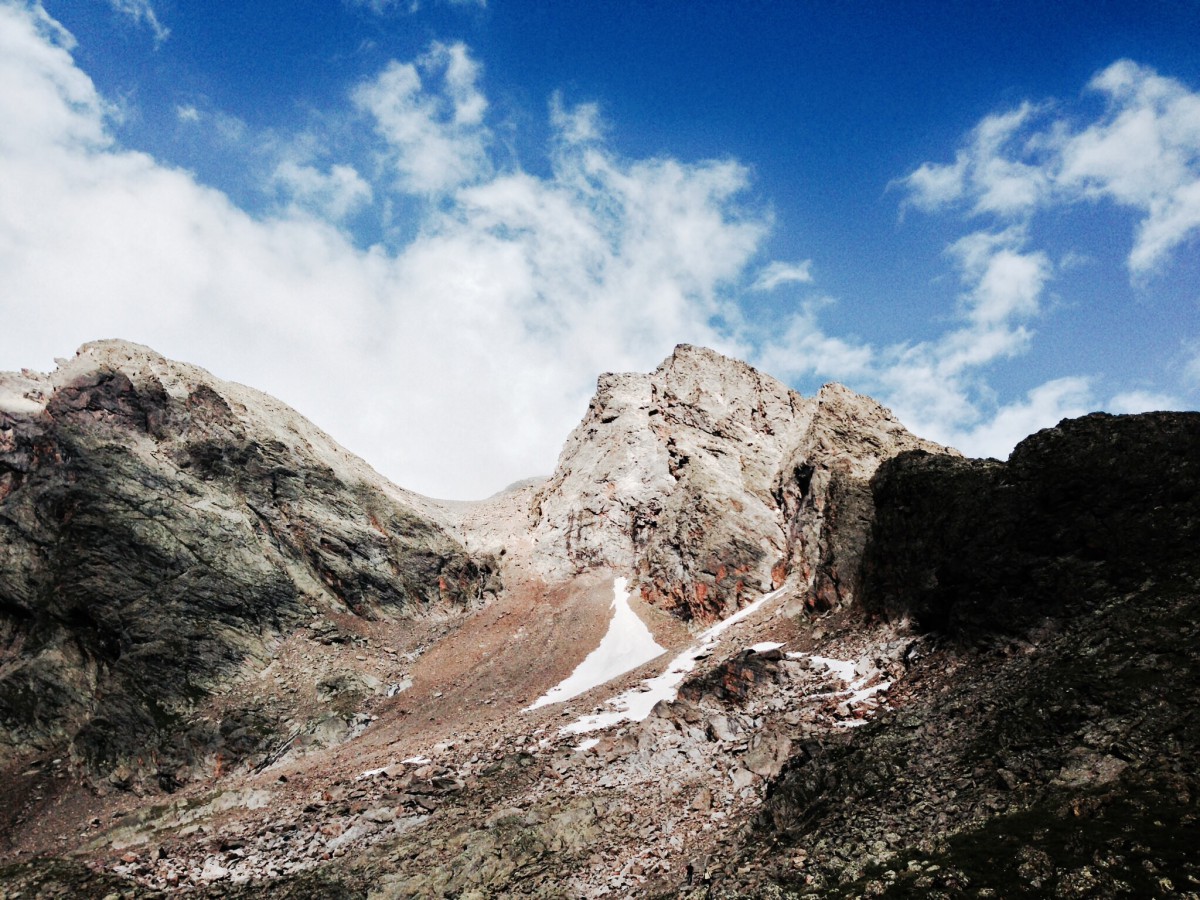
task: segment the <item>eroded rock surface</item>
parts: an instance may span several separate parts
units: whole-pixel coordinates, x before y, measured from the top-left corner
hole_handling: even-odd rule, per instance
[[[853,604],[859,593],[863,555],[875,518],[875,503],[871,480],[881,463],[902,453],[920,451],[935,459],[960,459],[958,451],[919,438],[907,431],[887,408],[836,383],[823,386],[816,399],[811,421],[800,442],[791,450],[781,469],[777,487],[786,524],[786,569],[794,571],[805,591],[804,601],[809,610],[824,611]]]
[[[1090,415],[1027,438],[1006,462],[967,459],[908,434],[882,406],[833,384],[809,401],[740,363],[684,346],[651,375],[606,376],[551,480],[520,483],[479,504],[436,503],[392,488],[266,399],[121,344],[127,362],[99,371],[103,345],[48,378],[25,374],[0,381],[0,527],[5,528],[2,683],[10,698],[48,697],[49,718],[25,721],[20,741],[53,740],[51,725],[83,710],[77,756],[101,712],[136,722],[150,699],[176,696],[144,684],[131,714],[113,701],[138,672],[215,693],[224,712],[156,701],[191,724],[188,741],[246,757],[242,765],[216,766],[154,798],[77,789],[71,761],[49,752],[6,774],[0,816],[0,893],[13,896],[406,897],[1045,897],[1195,896],[1200,889],[1195,843],[1200,823],[1200,614],[1200,414]],[[639,613],[669,653],[558,705],[528,706],[603,639],[615,575],[640,580]],[[505,589],[463,616],[491,588],[488,555],[501,559]],[[133,756],[111,771],[140,791]],[[285,714],[300,726],[263,747]],[[150,623],[164,609],[186,640]],[[160,741],[156,756],[176,766],[175,743]],[[728,617],[702,635],[686,621]],[[743,602],[782,581],[754,607]]]
[[[869,480],[880,461],[908,449],[951,452],[912,436],[880,405],[839,385],[827,385],[816,398],[806,398],[749,366],[704,348],[682,345],[651,374],[601,375],[596,394],[583,421],[567,440],[555,474],[537,492],[532,512],[536,559],[549,577],[565,578],[589,568],[604,567],[637,573],[643,598],[684,618],[708,621],[728,614],[762,593],[780,585],[795,565],[805,570],[805,585],[815,590],[823,609],[852,599],[856,566],[871,518]]]
[[[497,588],[486,561],[475,560],[425,512],[422,499],[396,488],[280,402],[130,343],[107,341],[87,345],[50,376],[0,375],[0,762],[66,742],[76,762],[121,784],[151,776],[170,786],[181,770],[217,752],[235,760],[247,750],[228,736],[269,730],[267,723],[248,720],[205,729],[188,715],[249,659],[265,659],[269,645],[320,610],[362,617],[413,617],[443,607],[466,607]]]

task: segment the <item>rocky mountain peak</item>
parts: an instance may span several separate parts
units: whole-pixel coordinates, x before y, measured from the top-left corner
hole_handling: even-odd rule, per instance
[[[1174,896],[1200,883],[1195,856],[1200,555],[1200,413],[1083,416],[1026,438],[1005,462],[971,459],[910,434],[884,406],[834,383],[807,399],[751,367],[705,348],[681,345],[652,373],[604,374],[552,477],[522,481],[479,503],[429,501],[390,484],[281,402],[131,343],[89,343],[54,372],[0,374],[0,810],[0,896],[410,897],[489,896],[543,897]]]
[[[605,567],[637,575],[644,599],[688,619],[704,621],[727,614],[783,581],[795,561],[816,571],[806,555],[808,544],[794,521],[804,503],[823,505],[832,474],[865,481],[884,457],[918,446],[939,451],[944,449],[912,437],[882,406],[839,385],[827,385],[816,398],[806,398],[750,366],[706,348],[682,344],[650,374],[603,374],[585,417],[566,442],[555,473],[537,492],[532,511],[537,560],[548,578],[566,578],[585,570]],[[811,497],[811,470],[822,472]]]
[[[247,707],[198,723],[199,710],[248,662],[269,657],[271,646],[312,616],[344,616],[347,620],[421,616],[470,606],[498,588],[486,557],[472,558],[429,512],[429,503],[395,487],[287,406],[257,391],[216,378],[199,367],[173,362],[145,347],[119,340],[87,344],[51,374],[0,374],[0,726],[0,764],[31,749],[64,742],[81,768],[129,784],[156,779],[165,785],[186,781],[221,756],[227,761],[250,749],[230,746],[224,736],[252,713]]]

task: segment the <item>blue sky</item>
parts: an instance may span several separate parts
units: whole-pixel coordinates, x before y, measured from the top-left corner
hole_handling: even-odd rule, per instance
[[[548,472],[603,370],[650,370],[680,341],[706,344],[749,361],[807,394],[834,379],[888,403],[911,429],[975,455],[1003,455],[1026,433],[1091,409],[1197,408],[1200,388],[1200,1],[1137,3],[910,2],[569,3],[349,0],[203,4],[181,0],[0,0],[0,313],[0,369],[48,369],[86,340],[122,336],[282,397],[403,486],[440,496],[480,497],[521,476]]]

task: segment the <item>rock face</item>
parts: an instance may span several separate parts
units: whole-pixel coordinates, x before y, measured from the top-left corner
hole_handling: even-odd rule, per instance
[[[877,509],[872,546],[865,561],[869,586],[865,607],[895,617],[912,616],[923,629],[955,634],[1020,632],[1042,620],[1140,587],[1146,579],[1163,579],[1179,574],[1200,575],[1200,415],[1177,413],[1112,416],[1100,413],[1061,423],[1021,441],[1005,464],[992,460],[968,460],[917,452],[902,455],[882,465],[873,489]]]
[[[534,497],[533,534],[542,568],[552,577],[565,578],[590,568],[607,567],[637,574],[644,599],[688,619],[707,621],[729,614],[753,597],[780,585],[795,565],[818,594],[812,604],[827,607],[852,598],[853,568],[870,520],[868,480],[882,459],[908,449],[949,452],[912,436],[879,405],[838,385],[827,385],[815,399],[805,398],[747,365],[704,348],[682,345],[651,374],[602,375],[586,416],[567,441],[555,472]]]
[[[92,345],[53,375],[0,378],[0,707],[7,760],[30,746],[46,751],[0,769],[0,894],[16,896],[389,897],[1060,897],[1195,896],[1200,880],[1196,835],[1200,814],[1200,414],[1090,415],[1035,434],[1006,461],[970,460],[910,435],[878,404],[834,384],[807,400],[749,367],[700,348],[681,347],[651,375],[608,375],[550,480],[522,482],[481,503],[443,504],[400,492],[274,401],[127,344]],[[668,653],[562,704],[529,705],[600,642],[614,574],[636,579],[653,605],[632,602]],[[303,754],[288,754],[290,739],[248,755],[270,714],[318,717]],[[133,790],[174,789],[170,797],[97,796],[59,751],[69,741],[75,758]],[[248,757],[241,768],[171,781],[201,753]],[[215,695],[232,710],[225,720],[195,711]],[[700,634],[677,621],[729,617]],[[504,556],[504,590],[493,579],[489,553]],[[245,698],[272,693],[261,709]]]
[[[871,614],[913,621],[918,633],[934,637],[910,650],[903,688],[888,697],[897,708],[848,740],[814,739],[792,756],[743,847],[742,870],[774,871],[751,885],[731,882],[711,896],[726,897],[794,893],[818,896],[1173,896],[1195,891],[1200,875],[1193,851],[1197,827],[1200,679],[1200,552],[1200,413],[1155,413],[1133,416],[1088,415],[1039,432],[1019,444],[1007,463],[910,453],[884,463],[873,480],[875,516],[859,598]]]
[[[909,433],[889,411],[873,400],[837,384],[823,386],[816,399],[812,419],[800,442],[791,450],[781,470],[777,489],[786,522],[786,564],[803,588],[804,603],[810,610],[821,611],[852,605],[859,595],[863,554],[875,520],[875,503],[871,480],[882,463],[900,454],[919,451],[935,459],[956,460],[959,452],[919,438]]]
[[[251,657],[262,657],[268,644],[316,611],[340,611],[363,617],[414,616],[443,607],[469,606],[494,589],[487,563],[475,561],[420,509],[421,500],[392,486],[290,409],[258,392],[220,381],[198,368],[171,362],[144,347],[110,340],[88,345],[51,375],[0,375],[0,764],[13,755],[67,740],[76,759],[98,773],[141,770],[169,782],[176,767],[223,748],[221,733],[195,733],[187,714]]]
[[[536,497],[534,536],[547,569],[561,578],[595,566],[637,573],[644,597],[687,618],[709,619],[740,606],[744,598],[770,588],[785,545],[781,517],[773,490],[783,458],[802,435],[811,418],[813,403],[750,367],[703,348],[681,345],[653,374],[601,375],[595,396],[584,419],[567,440],[556,471]]]

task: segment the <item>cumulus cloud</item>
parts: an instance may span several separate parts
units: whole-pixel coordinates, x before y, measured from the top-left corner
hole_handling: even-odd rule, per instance
[[[272,179],[291,202],[336,222],[343,219],[372,200],[372,188],[351,165],[333,164],[326,173],[313,166],[290,159],[285,159],[276,167]]]
[[[1116,393],[1104,406],[1106,411],[1118,414],[1168,410],[1178,410],[1187,408],[1178,397],[1160,392],[1141,390],[1132,390]]]
[[[491,169],[487,149],[491,135],[483,120],[488,103],[476,85],[480,69],[463,44],[445,45],[437,42],[416,64],[393,61],[375,78],[357,88],[352,96],[356,106],[374,118],[376,130],[386,143],[385,158],[395,171],[397,187],[406,193],[422,195],[441,194],[490,175]]]
[[[1052,104],[1023,103],[1015,110],[986,117],[973,130],[952,163],[925,162],[897,184],[906,190],[906,204],[925,211],[934,211],[965,204],[973,214],[991,214],[1004,218],[1026,217],[1043,207],[1107,200],[1131,210],[1139,217],[1127,266],[1136,277],[1151,273],[1200,230],[1200,95],[1178,82],[1128,60],[1119,60],[1098,73],[1087,86],[1106,100],[1105,110],[1091,122],[1074,121]]]
[[[580,418],[601,370],[649,370],[683,340],[742,354],[746,349],[714,322],[736,318],[730,295],[766,235],[768,215],[742,205],[749,172],[737,163],[623,159],[596,138],[594,109],[562,109],[545,177],[491,164],[485,100],[478,86],[478,68],[465,47],[436,45],[422,60],[393,63],[352,93],[383,135],[389,168],[380,179],[344,164],[298,157],[276,170],[277,185],[293,202],[273,213],[253,216],[190,174],[119,146],[111,135],[106,104],[71,58],[69,38],[36,8],[0,2],[0,212],[0,268],[4,281],[0,354],[4,368],[41,367],[89,339],[122,336],[280,396],[401,484],[439,496],[482,496],[515,479],[551,470],[562,439]],[[406,191],[441,190],[439,203],[422,207],[414,238],[401,247],[359,247],[335,222],[340,213],[383,206],[397,186]]]
[[[465,45],[434,44],[418,59],[393,61],[349,92],[354,112],[345,124],[378,164],[332,158],[351,138],[284,145],[270,181],[283,203],[252,215],[190,174],[120,146],[113,137],[111,108],[71,57],[72,40],[39,6],[0,4],[0,254],[3,367],[47,368],[51,358],[98,336],[132,339],[282,397],[404,486],[441,496],[481,496],[521,477],[550,470],[563,438],[582,415],[599,371],[651,369],[681,340],[746,357],[782,378],[833,377],[881,397],[916,431],[975,453],[1001,455],[1023,433],[1096,406],[1088,378],[1055,378],[1010,403],[997,402],[984,375],[988,366],[1025,351],[1057,271],[1031,241],[1024,215],[1063,189],[1067,142],[1088,132],[1034,126],[1045,109],[1030,106],[980,125],[954,163],[909,177],[910,204],[998,217],[946,248],[961,285],[945,332],[929,341],[879,346],[824,331],[819,316],[830,300],[807,296],[765,335],[740,320],[736,291],[812,283],[810,262],[761,261],[771,215],[746,201],[749,172],[737,162],[623,158],[609,146],[598,108],[550,98],[547,174],[535,175],[504,159],[493,136],[480,66]],[[394,201],[412,212],[411,237],[401,245],[358,246],[341,224],[348,216],[379,215]],[[1073,162],[1070,191],[1108,198],[1123,184],[1098,150]],[[1136,70],[1131,77],[1154,95],[1143,101],[1161,112],[1180,96]],[[1195,163],[1182,152],[1187,128],[1167,129],[1160,143],[1178,148],[1177,182]],[[1107,124],[1137,100],[1116,73]],[[1126,392],[1109,401],[1113,410],[1160,402],[1151,395]],[[180,120],[222,121],[221,111],[181,107]],[[1186,220],[1188,204],[1175,200],[1160,221]],[[1060,161],[1045,179],[1034,172],[1048,154]],[[1187,124],[1187,113],[1156,114]],[[1099,131],[1088,146],[1105,146]]]
[[[995,213],[1006,216],[1027,212],[1036,206],[1049,187],[1048,174],[1043,165],[1020,158],[1034,151],[1038,143],[1029,141],[1022,132],[1037,115],[1038,109],[1028,102],[1014,110],[985,117],[972,131],[965,146],[959,150],[953,163],[943,164],[926,162],[908,176],[895,184],[907,189],[909,204],[923,210],[934,211],[961,201],[969,201],[975,213]]]
[[[952,444],[972,456],[1005,458],[1016,443],[1026,436],[1042,428],[1049,427],[1063,419],[1083,415],[1096,408],[1089,379],[1082,377],[1066,377],[1049,381],[1030,390],[1023,399],[1003,406],[989,419],[970,429],[961,430],[949,429],[940,439]]]
[[[959,240],[946,251],[958,270],[962,286],[953,323],[937,339],[916,343],[902,343],[878,348],[825,333],[817,315],[828,302],[808,302],[791,318],[782,333],[768,344],[757,360],[769,370],[789,377],[814,376],[845,381],[882,399],[915,432],[975,454],[1005,456],[1012,445],[1003,441],[1024,436],[1015,432],[1033,421],[1045,426],[1045,416],[1076,408],[1087,382],[1067,379],[1036,388],[1026,398],[1008,406],[997,406],[980,374],[986,365],[1022,353],[1032,336],[1032,324],[1040,314],[1045,287],[1054,272],[1044,253],[1027,249],[1024,229],[1012,227],[999,231],[978,231]]]

